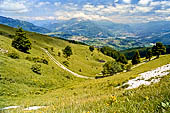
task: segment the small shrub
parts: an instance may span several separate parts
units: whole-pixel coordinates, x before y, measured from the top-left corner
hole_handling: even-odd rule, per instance
[[[70,46],[66,46],[64,50],[63,48],[63,53],[66,58],[70,57],[73,53],[71,47]]]
[[[93,52],[95,48],[93,47],[95,46],[89,46],[89,50],[92,52]]]
[[[32,65],[31,69],[34,73],[42,75],[41,74],[41,65],[39,64],[36,64]]]
[[[61,56],[61,52],[58,52],[58,56],[60,57]]]
[[[43,63],[48,65],[48,61],[46,59],[37,57],[35,57],[31,59],[36,63]]]
[[[41,62],[48,65],[48,61],[45,59],[40,59],[43,61]]]
[[[67,61],[63,61],[63,64],[68,67],[69,66],[69,62]]]
[[[54,52],[54,48],[52,47],[50,48],[52,52]]]
[[[19,59],[19,55],[17,53],[13,52],[11,53],[9,53],[8,56],[14,59]]]
[[[29,61],[32,61],[33,60],[32,57],[28,56],[25,58],[25,59]]]

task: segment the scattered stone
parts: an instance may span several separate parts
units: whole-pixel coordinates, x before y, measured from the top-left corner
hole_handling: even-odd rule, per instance
[[[9,52],[7,51],[9,50],[7,50],[0,48],[0,52],[4,54]]]
[[[34,106],[26,108],[23,110],[27,111],[36,110],[47,107],[45,106]]]
[[[7,106],[9,107],[5,107],[1,109],[0,110],[4,110],[13,109],[19,108],[21,106]]]
[[[131,89],[136,88],[142,85],[150,85],[152,83],[156,83],[160,81],[161,79],[161,77],[168,75],[170,72],[168,72],[170,69],[170,64],[169,64],[162,66],[157,68],[157,69],[146,72],[139,74],[142,76],[137,77],[134,79],[130,80],[126,83],[125,83],[120,87],[127,85],[129,86],[125,89]]]

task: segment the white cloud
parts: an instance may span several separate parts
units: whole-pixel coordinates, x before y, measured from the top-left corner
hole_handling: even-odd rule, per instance
[[[30,15],[30,17],[25,17],[24,13],[23,19],[30,20],[28,19],[37,20],[68,20],[73,18],[77,18],[93,20],[109,20],[114,22],[125,23],[144,22],[160,20],[170,20],[170,1],[163,1],[145,0],[141,0],[136,4],[131,4],[132,0],[113,0],[114,2],[123,1],[123,3],[114,3],[114,5],[98,5],[86,4],[82,6],[76,5],[78,4],[69,3],[63,4],[59,2],[55,2],[54,4],[47,2],[39,2],[37,5],[37,2],[33,2],[35,3],[29,6],[31,7],[31,6],[35,9],[32,10],[35,11],[34,15]],[[19,2],[10,2],[13,0],[3,0],[6,2],[1,3],[0,1],[0,12],[5,11],[11,11],[12,13],[17,12],[27,12],[29,7],[27,1],[27,3],[21,2],[17,0]],[[35,10],[36,8],[35,4],[37,7],[40,7],[38,11],[45,11],[48,13],[44,13],[40,12],[40,14]],[[41,7],[47,5],[51,6],[49,7]],[[9,5],[12,9],[8,7],[5,7]],[[3,9],[7,8],[6,9],[6,10]],[[44,9],[47,8],[47,10]],[[24,1],[26,0],[21,0]]]
[[[11,18],[17,19],[29,21],[32,20],[56,20],[57,18],[53,16],[37,16],[33,17],[29,16],[14,16]]]
[[[152,7],[145,7],[141,6],[138,6],[134,7],[135,8],[131,11],[129,12],[136,13],[145,13],[149,12],[154,8]]]
[[[51,3],[49,2],[40,2],[34,7],[41,7],[45,5],[49,5]]]
[[[66,11],[59,11],[55,12],[56,17],[59,19],[64,20],[68,20],[74,18],[79,18],[89,20],[109,20],[109,18],[102,16],[94,14],[87,14],[82,11],[74,11],[70,12]]]
[[[2,1],[0,5],[0,11],[3,12],[19,13],[21,13],[28,12],[28,8],[24,5],[24,2],[17,2],[10,0],[4,0],[6,1]]]
[[[150,6],[164,6],[162,7],[167,6],[165,7],[169,6],[170,6],[170,1],[154,1],[156,2],[152,2],[151,1]]]
[[[151,2],[153,1],[151,0],[141,0],[137,3],[143,5],[147,5]]]
[[[129,3],[127,4],[131,3],[131,0],[123,0],[124,3]]]
[[[154,11],[157,13],[166,14],[170,14],[170,8],[169,9],[159,10]]]

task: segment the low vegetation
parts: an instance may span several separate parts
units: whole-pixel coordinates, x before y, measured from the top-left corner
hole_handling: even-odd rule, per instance
[[[8,53],[8,56],[14,59],[19,59],[19,55],[15,52],[10,52],[12,53]]]
[[[36,64],[32,65],[31,69],[34,73],[42,75],[41,74],[41,65],[39,64]]]
[[[66,58],[71,56],[73,54],[72,50],[70,46],[66,46],[64,50],[63,48],[63,53]]]
[[[93,52],[95,48],[93,47],[95,46],[89,46],[89,50],[92,52]]]
[[[103,71],[102,72],[104,76],[111,76],[119,72],[122,72],[124,69],[124,65],[118,62],[112,61],[108,61],[110,62],[105,63],[103,67]]]

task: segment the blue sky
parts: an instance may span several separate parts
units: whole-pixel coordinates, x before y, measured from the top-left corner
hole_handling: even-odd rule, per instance
[[[38,20],[68,20],[74,18],[86,19],[93,20],[107,20],[120,23],[130,23],[139,22],[158,21],[163,20],[170,21],[170,0],[0,0],[0,15],[3,16],[29,21]]]

